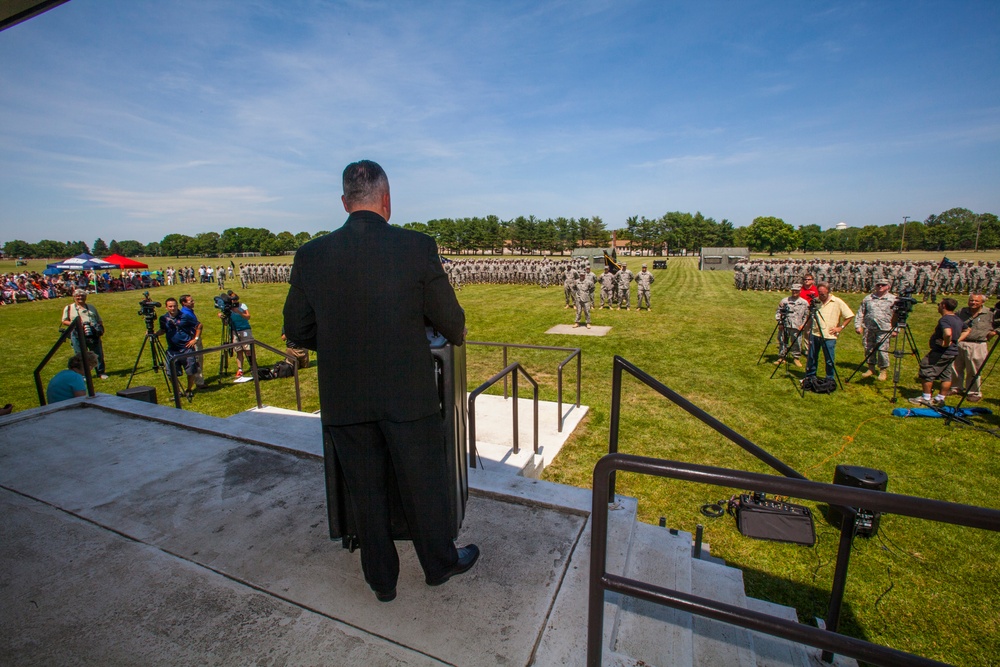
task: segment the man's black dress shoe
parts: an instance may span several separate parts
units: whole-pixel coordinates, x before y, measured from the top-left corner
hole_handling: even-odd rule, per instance
[[[444,584],[452,577],[466,572],[472,568],[478,559],[480,552],[478,547],[473,544],[458,549],[458,559],[455,564],[438,577],[433,579],[429,578],[425,580],[428,586],[438,586]]]
[[[377,599],[381,602],[389,602],[395,599],[397,594],[396,588],[392,588],[392,589],[388,591],[382,592],[376,590],[374,591]]]

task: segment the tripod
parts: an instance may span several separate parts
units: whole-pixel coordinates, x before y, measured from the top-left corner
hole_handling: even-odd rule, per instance
[[[159,338],[153,329],[153,323],[155,319],[155,315],[144,315],[147,332],[144,335],[133,369],[126,387],[129,388],[136,373],[146,345],[149,344],[149,351],[152,358],[152,369],[155,371],[159,370],[162,374],[168,392],[172,394],[172,387],[167,375],[166,365],[167,365],[165,352]]]
[[[818,297],[811,300],[807,324],[810,332],[814,330],[823,332],[824,328],[821,323],[820,308],[820,303]],[[826,356],[825,338],[820,337],[821,342],[818,346],[810,339],[810,344],[809,353],[810,357],[815,356],[816,370],[818,370],[819,359],[821,352]],[[836,368],[835,364],[830,364],[838,387],[843,391],[843,384]],[[805,386],[802,387],[801,395],[804,399],[805,393]]]
[[[891,352],[892,362],[893,392],[891,402],[896,403],[902,364],[902,360],[906,355],[912,353],[919,363],[920,357],[911,331],[905,318],[895,323],[892,329],[881,335],[863,360],[847,380],[848,384],[857,373],[870,364],[875,356],[891,336],[894,340],[893,347]]]
[[[232,323],[229,312],[223,309],[221,318],[222,324],[222,330],[221,345],[225,345],[232,342]],[[228,373],[228,369],[229,357],[233,355],[233,349],[225,349],[221,351],[220,358],[219,376],[221,382],[221,377],[224,373]]]

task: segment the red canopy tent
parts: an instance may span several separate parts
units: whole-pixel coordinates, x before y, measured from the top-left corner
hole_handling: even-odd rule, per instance
[[[118,254],[114,254],[104,258],[104,261],[114,264],[121,269],[130,268],[148,268],[147,264],[138,261]]]

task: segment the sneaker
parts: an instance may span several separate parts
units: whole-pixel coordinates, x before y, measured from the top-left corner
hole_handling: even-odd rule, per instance
[[[574,323],[573,328],[579,328],[579,323]]]
[[[950,396],[954,396],[959,395],[963,393],[963,389],[952,387],[954,388],[951,388],[948,395]]]
[[[189,402],[193,402],[194,393],[192,390],[188,390],[185,395]]]
[[[109,375],[103,373],[99,375],[99,377],[101,380],[105,380],[109,379]]]
[[[861,378],[863,379],[871,377],[875,374],[873,370],[869,369],[862,373]]]
[[[794,358],[796,359],[793,359],[793,362],[796,367],[802,368],[804,366],[798,358]]]
[[[780,366],[783,363],[784,359],[779,359],[776,361],[772,363],[776,366]]]
[[[909,398],[908,400],[911,404],[924,406],[929,408],[932,404],[932,401],[924,398],[921,396],[917,397]]]
[[[937,408],[944,407],[946,403],[946,399],[943,397],[935,397],[931,402],[931,406]]]
[[[242,378],[244,374],[243,369],[239,368],[241,369],[237,369],[235,377],[236,377],[236,379]]]
[[[886,381],[887,379],[887,373],[885,370],[881,370],[878,375],[877,378],[878,381]]]
[[[591,329],[591,324],[587,323],[589,324],[586,324],[586,328],[589,329]]]
[[[982,394],[975,394],[969,393],[966,398],[967,402],[976,403],[982,400]]]

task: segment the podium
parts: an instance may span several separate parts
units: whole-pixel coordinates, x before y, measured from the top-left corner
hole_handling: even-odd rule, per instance
[[[440,409],[444,424],[448,479],[449,523],[452,539],[456,538],[461,528],[468,496],[468,465],[466,347],[452,345],[441,335],[429,330],[428,337],[434,364]],[[344,547],[352,550],[358,546],[353,514],[348,509],[351,505],[333,443],[328,431],[324,427],[323,438],[327,507],[330,539],[341,539]],[[390,482],[390,518],[394,540],[411,540],[401,502],[392,474]]]

